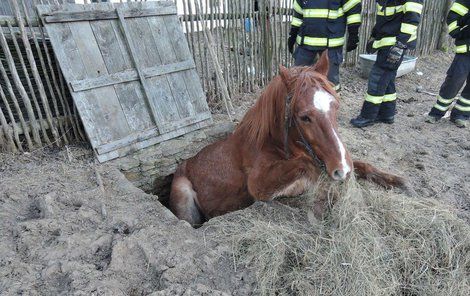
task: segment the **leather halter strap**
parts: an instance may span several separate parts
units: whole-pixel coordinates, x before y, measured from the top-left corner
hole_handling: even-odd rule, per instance
[[[284,152],[287,160],[290,158],[290,150],[288,146],[289,130],[292,125],[295,126],[300,136],[300,141],[296,142],[302,145],[312,159],[319,168],[326,171],[326,167],[323,161],[317,156],[309,142],[305,138],[300,128],[296,119],[290,113],[290,106],[292,98],[292,94],[288,94],[285,101],[285,109],[284,120],[285,124],[284,139]]]

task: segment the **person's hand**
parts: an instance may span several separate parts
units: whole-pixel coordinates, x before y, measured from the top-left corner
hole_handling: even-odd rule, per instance
[[[290,31],[288,41],[288,49],[291,54],[293,54],[294,50],[294,46],[295,46],[297,35],[299,31],[299,29],[300,28],[292,26]]]
[[[387,57],[387,62],[391,64],[396,64],[400,63],[401,60],[407,47],[407,46],[400,42],[398,42],[393,46],[391,47],[389,53]]]
[[[296,41],[296,36],[291,36],[293,35],[289,36],[288,41],[288,49],[291,54],[293,54],[294,50],[294,48]]]
[[[370,37],[367,43],[366,48],[366,53],[369,54],[374,54],[378,50],[374,48],[373,45],[375,41],[375,38],[371,37]]]
[[[353,26],[355,27],[349,27],[348,30],[348,37],[346,49],[347,52],[350,52],[354,50],[358,47],[359,39],[359,27],[357,26]]]

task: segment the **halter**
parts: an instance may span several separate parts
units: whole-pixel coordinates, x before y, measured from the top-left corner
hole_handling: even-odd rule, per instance
[[[300,141],[295,141],[302,145],[309,155],[320,169],[325,170],[326,167],[323,161],[317,156],[309,142],[305,138],[298,124],[296,119],[290,113],[290,106],[292,98],[292,94],[288,94],[285,101],[285,109],[284,120],[285,124],[284,141],[284,150],[286,159],[290,159],[290,151],[288,145],[289,128],[293,125],[295,126],[300,136]]]

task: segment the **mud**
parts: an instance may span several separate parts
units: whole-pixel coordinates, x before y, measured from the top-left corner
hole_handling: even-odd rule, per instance
[[[0,295],[251,295],[256,288],[256,280],[252,270],[247,267],[234,265],[229,243],[206,234],[211,233],[211,226],[206,226],[196,230],[178,220],[158,202],[158,196],[147,194],[134,186],[113,166],[96,164],[88,147],[71,146],[66,149],[45,149],[22,155],[0,154]],[[365,129],[354,129],[348,123],[359,112],[367,82],[359,77],[359,69],[342,68],[343,93],[339,122],[341,136],[354,157],[370,161],[380,167],[406,177],[412,190],[410,195],[439,200],[452,205],[463,218],[470,220],[470,129],[458,129],[446,119],[435,126],[424,122],[425,115],[434,103],[436,97],[416,92],[417,87],[437,93],[451,59],[451,55],[439,53],[419,60],[417,71],[396,81],[399,99],[396,121],[394,125],[379,124]],[[239,117],[252,103],[255,95],[245,95],[238,103]],[[275,203],[265,206],[279,206]],[[217,218],[209,224],[217,223]]]

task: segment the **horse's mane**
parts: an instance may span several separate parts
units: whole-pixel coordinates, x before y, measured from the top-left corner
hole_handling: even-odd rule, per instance
[[[318,89],[321,88],[334,95],[335,93],[331,84],[326,77],[315,71],[313,67],[298,67],[289,69],[291,81],[284,81],[279,74],[271,81],[253,107],[247,112],[234,133],[243,134],[245,140],[259,148],[260,148],[270,139],[277,141],[282,141],[284,135],[286,99],[288,92],[287,85],[291,86],[293,96],[290,105],[290,114],[293,114],[294,107],[297,99],[309,89],[314,88]]]

